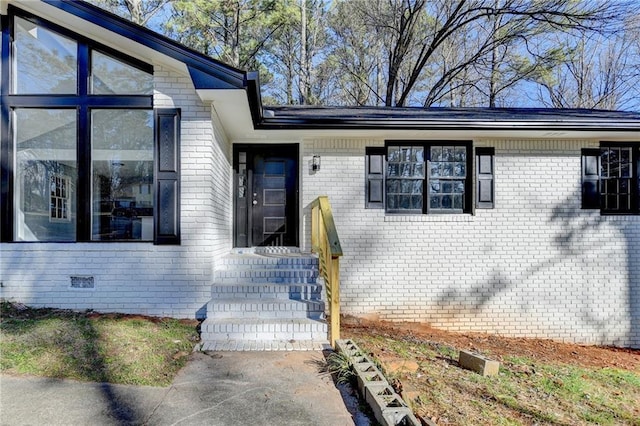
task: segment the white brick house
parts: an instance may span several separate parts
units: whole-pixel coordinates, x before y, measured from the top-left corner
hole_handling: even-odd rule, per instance
[[[82,2],[2,1],[2,99],[1,118],[0,297],[32,305],[192,318],[205,318],[213,281],[227,254],[260,245],[293,246],[310,251],[310,203],[320,195],[329,195],[342,245],[341,286],[343,313],[396,320],[425,321],[442,328],[640,347],[640,113],[581,110],[504,109],[494,110],[266,107],[261,104],[256,77],[220,63]]]

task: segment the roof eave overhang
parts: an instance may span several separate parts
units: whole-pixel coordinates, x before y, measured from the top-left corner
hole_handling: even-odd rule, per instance
[[[491,131],[510,131],[514,130],[543,131],[560,131],[583,132],[597,131],[626,132],[640,132],[640,123],[636,122],[629,123],[559,122],[529,122],[525,121],[513,122],[449,121],[425,120],[358,120],[316,119],[311,120],[290,118],[273,118],[265,117],[255,125],[256,129],[265,130],[278,130],[287,129],[308,130],[339,129],[350,130],[446,130]]]

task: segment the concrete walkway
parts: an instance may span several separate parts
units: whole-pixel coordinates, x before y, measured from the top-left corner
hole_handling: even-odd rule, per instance
[[[357,409],[357,404],[350,396],[336,388],[330,377],[319,373],[319,364],[325,360],[322,352],[223,352],[193,353],[186,367],[182,369],[170,387],[164,388],[88,383],[65,380],[0,376],[0,425],[215,425],[365,425],[369,422]]]

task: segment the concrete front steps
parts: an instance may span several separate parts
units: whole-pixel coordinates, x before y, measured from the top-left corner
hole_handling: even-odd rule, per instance
[[[321,350],[328,347],[328,326],[324,319],[323,287],[318,282],[318,259],[310,254],[301,253],[297,248],[278,248],[237,249],[225,257],[215,272],[215,281],[212,287],[212,297],[207,306],[207,317],[201,327],[201,350]]]

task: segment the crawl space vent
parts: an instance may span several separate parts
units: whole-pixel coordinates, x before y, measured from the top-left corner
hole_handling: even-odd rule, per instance
[[[94,289],[95,287],[94,276],[70,276],[70,289]]]

